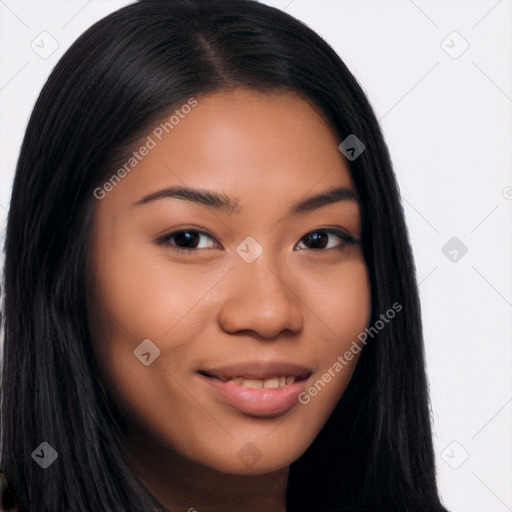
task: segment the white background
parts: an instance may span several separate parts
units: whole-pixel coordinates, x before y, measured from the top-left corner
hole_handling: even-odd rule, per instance
[[[364,88],[378,116],[391,153],[402,196],[416,262],[421,296],[440,489],[445,506],[456,512],[512,512],[512,433],[511,330],[512,292],[511,280],[512,176],[512,0],[473,1],[367,0],[270,0],[265,3],[279,7],[312,27],[334,47]],[[0,218],[2,247],[12,179],[21,142],[32,107],[48,74],[70,44],[96,20],[130,2],[105,0],[28,1],[0,0]],[[441,249],[454,236],[469,249],[463,257],[460,248],[449,247],[444,251],[457,261],[451,261]],[[35,52],[52,51],[52,44],[59,44],[55,52],[44,59]]]

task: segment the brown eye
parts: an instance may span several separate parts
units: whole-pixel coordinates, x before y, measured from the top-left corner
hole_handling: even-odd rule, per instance
[[[301,248],[317,250],[320,249],[330,249],[343,248],[347,245],[354,245],[358,243],[354,238],[339,230],[317,230],[307,233],[298,244],[302,243],[306,246]]]
[[[188,230],[183,230],[171,233],[165,236],[158,241],[161,244],[169,245],[174,249],[178,251],[185,251],[192,252],[198,250],[213,248],[217,248],[215,244],[219,245],[217,241],[213,237],[213,236],[205,232],[190,229]]]

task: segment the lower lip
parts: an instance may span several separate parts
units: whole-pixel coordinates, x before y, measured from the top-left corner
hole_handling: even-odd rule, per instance
[[[298,401],[299,394],[304,391],[306,380],[298,381],[292,384],[272,389],[264,388],[258,389],[248,388],[230,381],[224,382],[218,379],[209,377],[199,374],[199,376],[209,384],[223,400],[240,411],[250,415],[264,417],[270,417],[284,414],[290,410]]]

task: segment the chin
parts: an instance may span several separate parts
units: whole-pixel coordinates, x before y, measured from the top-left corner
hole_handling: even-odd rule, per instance
[[[291,447],[289,451],[284,451],[282,446],[267,446],[263,448],[257,447],[257,442],[252,443],[249,441],[239,446],[234,446],[231,448],[224,448],[220,454],[214,451],[208,459],[196,459],[196,461],[216,471],[228,474],[241,475],[261,475],[279,471],[290,466],[295,461],[300,457],[307,446],[301,451],[297,451],[297,446]]]

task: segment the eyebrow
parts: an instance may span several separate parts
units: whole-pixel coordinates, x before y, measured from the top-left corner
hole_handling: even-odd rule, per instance
[[[201,204],[231,213],[240,213],[240,202],[238,198],[231,197],[224,193],[220,193],[209,190],[182,186],[173,186],[150,194],[135,202],[132,206],[141,206],[162,199],[181,199]],[[314,210],[326,205],[342,201],[356,201],[359,205],[359,199],[355,191],[346,187],[337,187],[303,199],[301,199],[292,205],[289,210],[288,214],[291,215],[303,212]]]

